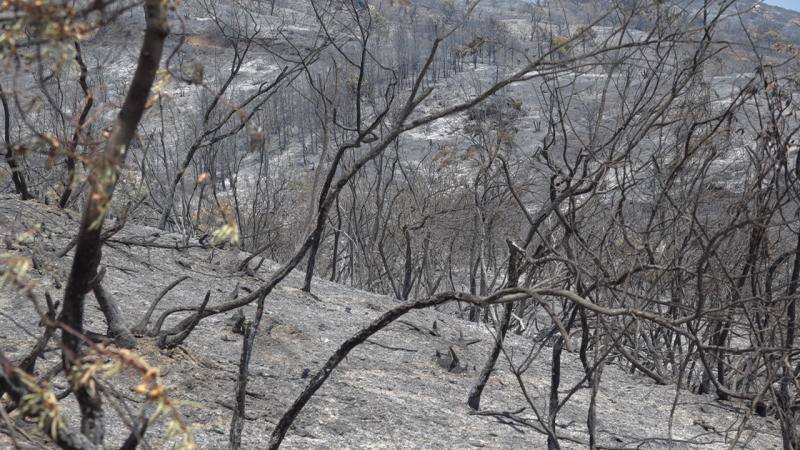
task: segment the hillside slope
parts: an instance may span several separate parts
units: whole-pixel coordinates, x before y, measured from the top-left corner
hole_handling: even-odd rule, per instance
[[[437,447],[544,448],[546,436],[509,417],[537,422],[503,356],[484,396],[483,411],[514,412],[508,417],[471,415],[464,400],[493,339],[489,329],[434,311],[412,312],[353,351],[301,413],[283,445],[287,448],[380,448]],[[295,273],[268,297],[251,364],[243,448],[264,448],[277,420],[305,385],[304,373],[314,373],[340,343],[397,302],[318,279],[314,298],[298,290],[302,275]],[[672,448],[728,448],[738,438],[737,447],[763,449],[780,447],[780,432],[773,419],[753,416],[743,407],[684,392],[676,399],[675,386],[658,386],[646,378],[629,375],[612,363],[606,367],[597,401],[599,441],[606,448],[668,448],[670,410],[674,407]],[[213,302],[222,302],[238,286],[242,292],[260,285],[274,266],[267,263],[250,276],[232,269],[244,255],[234,250],[210,250],[197,246],[182,250],[167,248],[178,245],[178,236],[131,225],[109,242],[104,251],[105,286],[118,300],[130,323],[135,323],[159,291],[181,275],[191,277],[166,295],[155,316],[169,307],[197,305],[208,288]],[[241,341],[226,318],[215,316],[202,321],[184,345],[171,352],[158,351],[151,338],[139,339],[136,351],[160,369],[173,397],[190,402],[180,410],[194,427],[194,436],[200,448],[226,448]],[[66,245],[76,229],[75,214],[32,202],[22,202],[4,195],[0,199],[0,227],[10,255],[33,257],[37,268],[30,271],[35,294],[43,298],[46,290],[59,299],[71,258],[54,256]],[[7,286],[0,290],[0,345],[13,360],[25,356],[36,339],[38,319],[30,303]],[[559,416],[557,431],[565,448],[585,448],[589,389],[581,389],[571,398]],[[540,412],[546,411],[550,371],[549,352],[546,346],[522,376],[530,399]],[[506,345],[507,356],[517,363],[541,344],[512,335]],[[110,381],[135,411],[143,401],[133,390],[136,381],[121,375]],[[582,371],[576,355],[564,354],[562,385],[567,390],[579,381]],[[103,316],[92,299],[88,312],[87,329],[104,333]],[[128,432],[123,423],[108,426],[107,447],[116,449]],[[48,447],[43,436],[31,430],[28,437],[16,436],[21,448]],[[39,224],[42,230],[31,244],[12,246],[13,237]],[[54,347],[37,366],[40,375],[59,362],[60,352]],[[161,438],[163,429],[148,432],[150,449],[171,448]],[[436,354],[446,355],[453,349],[463,370],[446,371],[447,362]],[[74,427],[78,418],[71,400],[65,400],[66,418]],[[67,386],[62,376],[52,383],[58,393]],[[0,433],[0,448],[10,448],[9,436]],[[245,316],[252,317],[253,307],[244,310]]]

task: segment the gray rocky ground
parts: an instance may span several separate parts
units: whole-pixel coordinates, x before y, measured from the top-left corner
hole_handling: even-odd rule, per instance
[[[437,311],[416,311],[388,327],[350,354],[300,415],[284,444],[286,448],[473,448],[544,448],[545,437],[531,428],[501,418],[472,415],[464,401],[493,339],[489,329]],[[294,273],[267,298],[264,317],[255,343],[247,401],[243,448],[264,448],[276,421],[306,384],[304,369],[314,373],[341,342],[397,303],[390,299],[317,279],[313,297],[299,291],[302,273]],[[266,263],[251,276],[235,272],[236,261],[246,256],[238,251],[195,248],[180,250],[127,245],[119,241],[145,240],[169,246],[179,243],[177,236],[130,224],[105,248],[102,260],[108,271],[104,282],[133,324],[163,287],[182,275],[191,277],[168,294],[156,312],[178,305],[197,305],[209,288],[213,302],[222,302],[238,284],[241,293],[262,284],[276,264]],[[136,351],[160,369],[173,397],[190,402],[180,409],[194,428],[194,436],[201,449],[226,448],[242,336],[233,332],[227,316],[216,316],[203,320],[184,345],[170,352],[159,351],[151,338],[139,339]],[[645,377],[631,375],[613,364],[605,368],[597,405],[600,444],[613,448],[669,448],[669,416],[676,398],[675,386],[658,386]],[[780,433],[775,419],[751,416],[745,406],[716,402],[713,397],[680,392],[672,425],[672,448],[780,448]],[[58,300],[71,263],[71,253],[61,259],[54,255],[67,244],[77,228],[77,215],[33,202],[21,202],[10,196],[0,196],[0,232],[6,242],[40,223],[43,229],[33,243],[16,248],[8,243],[0,254],[34,256],[37,268],[30,271],[36,296],[48,291]],[[27,353],[40,332],[32,305],[7,285],[0,290],[0,344],[7,355],[18,360]],[[517,416],[537,422],[509,368],[508,360],[501,357],[498,371],[487,387],[482,405],[485,411],[522,411]],[[585,448],[588,388],[575,393],[560,415],[557,428],[564,448]],[[538,411],[546,411],[550,371],[550,349],[546,346],[521,379]],[[564,353],[562,385],[567,390],[581,378],[581,366],[576,354]],[[505,350],[515,363],[540,343],[512,335]],[[136,382],[125,374],[110,381],[135,407],[143,400],[132,390]],[[435,353],[446,354],[451,347],[467,370],[460,373],[445,371]],[[121,422],[108,423],[107,447],[116,448],[128,431]],[[103,317],[90,296],[87,329],[104,333]],[[27,426],[29,438],[17,436],[22,448],[48,447],[46,441]],[[163,428],[152,427],[148,434],[150,449],[172,448],[163,438]],[[53,344],[38,366],[42,372],[59,361],[59,350]],[[64,401],[65,416],[74,427],[77,422],[75,405],[68,399]],[[12,446],[8,437],[0,433],[0,449]],[[53,381],[56,392],[67,386],[63,378]],[[247,307],[243,314],[251,318],[255,307]]]

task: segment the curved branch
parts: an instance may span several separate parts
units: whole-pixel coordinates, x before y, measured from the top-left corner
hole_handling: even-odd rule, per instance
[[[190,278],[189,276],[185,275],[175,280],[162,290],[153,301],[145,314],[135,326],[131,328],[131,332],[137,335],[144,335],[147,330],[147,326],[156,307],[165,296],[180,283]]]

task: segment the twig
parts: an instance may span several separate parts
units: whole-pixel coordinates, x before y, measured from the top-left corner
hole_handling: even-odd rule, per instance
[[[20,362],[19,367],[22,370],[28,373],[33,373],[35,368],[35,364],[38,358],[45,349],[53,334],[53,327],[45,324],[45,330],[42,337],[38,340],[36,344],[27,356]],[[56,305],[48,291],[45,294],[48,309],[47,318],[52,321],[56,319]]]
[[[399,347],[395,347],[387,345],[382,344],[369,339],[368,338],[365,342],[385,349],[392,350],[410,352],[416,352],[418,351],[414,349],[410,349]]]
[[[18,404],[27,393],[23,383],[19,379],[18,375],[14,371],[14,367],[1,350],[0,353],[0,392],[7,392],[14,402]],[[58,427],[55,440],[58,445],[63,448],[79,450],[100,450],[101,447],[91,442],[84,434],[72,430],[62,423]]]
[[[132,246],[167,249],[179,251],[194,248],[206,249],[206,246],[199,244],[181,244],[178,242],[171,244],[160,243],[153,241],[149,241],[130,239],[116,238],[118,239],[107,239],[108,242]]]
[[[401,323],[421,333],[426,334],[437,337],[440,337],[439,333],[435,330],[413,324],[413,323],[403,320],[399,320],[398,323]]]
[[[7,435],[10,438],[15,449],[18,449],[19,447],[16,436],[17,434],[17,429],[15,425],[6,411],[4,407],[0,407],[0,415],[4,421],[8,429]]]

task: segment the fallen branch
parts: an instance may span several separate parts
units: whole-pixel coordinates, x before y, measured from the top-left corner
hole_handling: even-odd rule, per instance
[[[391,346],[379,343],[372,340],[366,339],[366,343],[370,344],[389,350],[398,351],[413,352],[417,352],[417,350]]]
[[[183,244],[176,242],[173,244],[159,243],[154,241],[148,241],[133,239],[115,238],[117,239],[107,239],[108,242],[132,246],[167,249],[179,251],[194,248],[204,249],[208,247],[201,244]]]
[[[220,307],[212,308],[201,307],[199,311],[197,307],[176,307],[163,312],[156,322],[153,328],[148,334],[150,336],[157,336],[161,333],[161,329],[167,317],[175,313],[191,311],[195,313],[182,320],[179,324],[174,327],[172,333],[176,333],[185,328],[191,326],[196,326],[195,322],[199,322],[203,318],[218,313]],[[232,301],[238,297],[239,285],[237,284],[233,291],[228,295],[227,300]]]
[[[176,327],[169,331],[165,332],[159,336],[158,343],[159,348],[164,349],[174,348],[182,343],[190,334],[200,321],[200,317],[202,317],[202,313],[205,309],[210,299],[211,290],[208,290],[200,307],[197,315],[190,316],[190,321],[185,324],[183,322],[179,323]]]
[[[141,319],[131,330],[132,333],[138,336],[144,336],[151,317],[158,304],[169,292],[182,282],[190,278],[188,275],[184,275],[174,281],[164,288],[153,301],[145,314]]]

